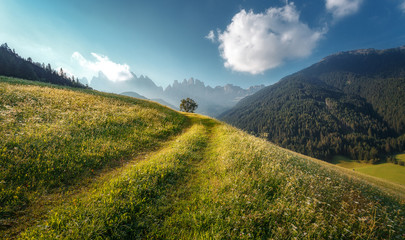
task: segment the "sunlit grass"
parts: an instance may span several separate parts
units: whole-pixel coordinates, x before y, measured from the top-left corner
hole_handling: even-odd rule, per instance
[[[168,147],[158,152],[147,160],[129,167],[118,178],[91,189],[89,195],[79,198],[75,198],[71,202],[53,210],[45,223],[29,230],[22,235],[22,239],[47,239],[64,238],[75,239],[116,238],[123,239],[144,238],[153,227],[159,224],[162,219],[170,215],[170,210],[165,207],[170,200],[170,191],[176,190],[176,186],[188,172],[188,167],[192,162],[201,160],[201,152],[207,143],[204,128],[200,125],[194,125],[189,131],[177,139]]]
[[[337,156],[334,156],[331,163],[342,167],[351,169],[364,167],[371,166],[374,164],[364,162],[360,162],[357,160],[352,160],[346,157],[339,155],[335,155]]]
[[[395,155],[395,158],[400,162],[401,162],[405,163],[405,153],[403,153]]]
[[[99,237],[161,239],[305,239],[401,239],[404,233],[404,205],[363,181],[349,176],[336,169],[331,165],[322,165],[285,150],[216,121],[194,115],[189,115],[195,125],[191,130],[149,159],[130,168],[121,176],[83,198],[74,200],[70,203],[54,210],[50,215],[47,221],[27,231],[23,236],[32,239],[41,238],[50,239],[57,236],[65,238],[95,238]],[[81,229],[77,231],[76,224],[80,225]],[[171,174],[160,174],[169,170]],[[174,160],[178,165],[172,165]]]
[[[400,184],[405,185],[405,167],[397,164],[389,163],[381,163],[383,164],[378,164],[370,166],[360,168],[356,169],[355,170],[365,174],[380,178],[385,179],[392,182]]]
[[[351,169],[345,169],[280,148],[262,139],[257,138],[213,119],[195,114],[181,114],[150,102],[96,92],[34,86],[28,82],[8,84],[0,82],[0,131],[5,136],[1,141],[2,200],[2,221],[24,204],[30,205],[35,197],[53,192],[67,199],[54,198],[55,202],[49,205],[49,211],[38,211],[31,226],[22,226],[19,238],[26,239],[403,239],[405,221],[405,187],[367,176]],[[69,190],[80,189],[79,193],[63,194],[64,186],[70,186]],[[80,181],[85,178],[92,179],[93,183],[83,187]],[[122,162],[129,162],[111,169],[107,167]],[[144,153],[141,158],[133,161],[140,153]],[[97,169],[104,174],[97,175]]]
[[[74,91],[70,89],[55,88],[45,85],[38,86],[30,85],[23,81],[24,85],[18,84],[22,81],[16,80],[16,84],[10,84],[5,81],[0,83],[0,217],[11,216],[16,210],[20,210],[29,204],[31,200],[53,189],[69,185],[84,177],[91,177],[97,170],[107,166],[111,166],[130,159],[143,151],[157,147],[161,142],[182,129],[186,121],[184,116],[159,105],[126,97],[122,97],[94,92]]]
[[[201,189],[191,195],[184,205],[185,209],[177,211],[181,217],[172,216],[174,223],[180,220],[183,224],[176,228],[170,225],[166,228],[169,234],[180,233],[181,237],[192,239],[196,238],[239,239],[262,239],[266,238],[283,239],[336,239],[349,238],[368,239],[396,237],[402,237],[404,220],[403,206],[362,181],[351,179],[332,168],[326,168],[316,162],[308,161],[266,142],[243,133],[222,124],[215,132],[216,137],[211,143],[205,169],[201,171],[200,181]]]
[[[351,160],[345,157],[341,156],[334,156],[332,163],[338,166],[350,169],[375,177],[389,181],[395,183],[405,185],[405,167],[398,164],[388,163],[371,164],[369,163],[359,162],[355,160]],[[399,159],[401,159],[401,155],[399,154],[395,156]]]

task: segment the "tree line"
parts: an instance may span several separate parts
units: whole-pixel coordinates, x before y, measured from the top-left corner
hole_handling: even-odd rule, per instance
[[[58,71],[53,69],[49,63],[46,65],[43,63],[35,62],[29,57],[26,59],[23,58],[16,53],[14,49],[9,48],[6,42],[0,46],[0,74],[5,76],[25,79],[34,81],[38,81],[60,85],[81,88],[87,88],[89,87],[80,83],[78,79],[73,76],[68,76],[65,71],[61,67]]]
[[[224,115],[222,119],[253,134],[267,139],[281,146],[307,155],[326,160],[331,160],[334,155],[344,155],[353,159],[357,159],[375,163],[405,149],[405,136],[402,125],[394,124],[404,122],[405,115],[401,115],[397,113],[403,111],[401,103],[393,99],[402,98],[396,93],[389,94],[392,96],[378,97],[390,99],[378,104],[371,104],[373,97],[369,101],[358,95],[347,93],[314,79],[303,81],[302,76],[295,76],[253,96],[249,97],[240,103],[236,109]],[[394,90],[399,86],[404,86],[403,79],[391,79],[390,84]],[[386,109],[382,117],[380,113],[382,108]],[[378,91],[378,89],[368,90],[369,93]],[[379,91],[388,94],[388,89]],[[385,121],[392,118],[396,120]]]

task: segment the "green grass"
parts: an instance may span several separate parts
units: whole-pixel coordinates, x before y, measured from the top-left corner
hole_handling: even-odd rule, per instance
[[[6,114],[24,106],[29,117],[36,112],[42,113],[41,117],[59,127],[59,131],[41,131],[37,137],[30,140],[40,146],[41,137],[54,133],[58,136],[63,136],[62,132],[78,128],[82,130],[75,141],[61,141],[59,151],[71,151],[79,140],[88,139],[88,148],[104,144],[123,148],[127,151],[105,147],[108,158],[99,165],[100,170],[93,173],[91,168],[86,168],[87,161],[97,161],[97,155],[88,158],[81,150],[73,152],[78,156],[71,164],[72,172],[64,177],[74,184],[46,180],[47,172],[32,180],[35,188],[24,188],[22,192],[28,192],[25,212],[17,212],[17,221],[11,215],[3,215],[0,223],[7,222],[10,226],[8,230],[0,231],[4,238],[35,239],[402,239],[405,233],[405,187],[397,185],[286,150],[213,119],[195,114],[180,114],[149,102],[96,92],[30,85],[27,81],[22,85],[15,82],[0,83],[0,90],[17,104],[3,104]],[[42,110],[54,105],[55,99],[63,99],[65,109],[52,118],[53,108],[49,111]],[[90,127],[79,122],[81,116],[87,116],[86,120],[102,129],[90,131]],[[22,121],[40,129],[46,129],[47,121],[34,122]],[[9,131],[26,128],[16,120],[16,125],[9,125]],[[42,156],[53,148],[41,147],[35,151]],[[54,168],[70,159],[67,154],[56,162]],[[51,160],[36,158],[29,163],[42,164]],[[3,185],[4,189],[17,192],[18,180],[14,188]],[[35,97],[38,104],[27,105],[32,101],[25,101]],[[9,165],[2,165],[1,172],[8,172]],[[104,128],[106,121],[119,124]],[[8,124],[8,118],[2,118],[0,124]],[[124,160],[122,164],[109,166],[116,161]],[[12,162],[11,154],[2,160]],[[138,143],[143,138],[150,139],[143,144]],[[76,170],[75,163],[86,169]],[[30,96],[19,102],[20,96]],[[84,102],[80,107],[71,107]],[[98,141],[92,142],[93,135]]]
[[[56,88],[44,84],[36,85],[29,85],[30,82],[0,77],[0,88],[0,218],[8,217],[23,209],[36,199],[46,193],[70,185],[84,178],[93,176],[95,172],[107,166],[114,166],[133,158],[144,151],[158,147],[161,143],[184,128],[187,120],[183,115],[159,105],[131,98],[93,92],[89,94],[83,91],[77,91],[72,89]]]
[[[380,178],[385,179],[392,182],[400,184],[405,185],[405,167],[397,164],[389,163],[381,163],[383,164],[378,164],[370,166],[359,168],[355,170],[368,175],[369,175]]]
[[[372,164],[359,162],[354,160],[349,159],[343,156],[334,156],[332,163],[341,167],[347,168],[359,172],[375,177],[389,181],[395,183],[405,185],[405,167],[397,164],[389,163]],[[403,155],[399,154],[395,156],[400,160]]]
[[[370,166],[374,165],[369,163],[360,162],[356,160],[352,160],[344,156],[339,155],[335,155],[337,156],[334,156],[331,163],[345,168],[353,169],[365,167]]]
[[[192,128],[165,148],[153,154],[145,161],[137,163],[125,169],[119,177],[90,189],[88,194],[73,199],[68,203],[54,209],[43,223],[28,229],[19,237],[23,239],[52,239],[56,238],[77,239],[112,238],[125,239],[129,238],[140,239],[255,239],[259,238],[288,239],[292,238],[305,239],[375,239],[400,236],[404,233],[402,228],[404,219],[403,206],[374,188],[361,181],[349,178],[332,167],[327,168],[317,163],[297,156],[257,138],[251,136],[211,119],[190,115],[194,124]]]
[[[395,158],[400,162],[401,162],[405,163],[405,153],[403,153],[395,155]]]
[[[41,226],[32,228],[20,237],[24,239],[36,239],[40,238],[53,239],[58,237],[74,239],[115,238],[125,239],[130,238],[141,238],[162,218],[171,213],[165,206],[170,200],[168,192],[175,190],[179,181],[181,181],[188,172],[187,167],[191,162],[201,160],[201,151],[205,146],[205,137],[204,128],[200,125],[194,125],[191,129],[176,140],[173,144],[150,157],[148,161],[141,162],[128,168],[117,178],[92,189],[90,195],[75,199],[69,203],[53,210],[45,223],[46,229]]]

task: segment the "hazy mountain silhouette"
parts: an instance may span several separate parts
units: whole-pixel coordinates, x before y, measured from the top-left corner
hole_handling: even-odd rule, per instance
[[[229,109],[234,106],[241,99],[254,93],[264,87],[264,85],[249,87],[251,88],[245,89],[230,84],[215,87],[207,86],[200,80],[191,78],[180,82],[176,80],[170,85],[164,89],[156,85],[150,78],[142,75],[138,77],[132,73],[132,78],[125,81],[114,82],[109,80],[104,74],[100,72],[97,77],[95,77],[91,80],[90,87],[102,91],[118,93],[123,93],[134,92],[143,96],[149,99],[154,100],[164,105],[178,109],[181,99],[189,97],[195,100],[199,105],[196,112],[212,116],[216,116]]]
[[[135,92],[123,92],[119,94],[123,95],[133,97],[141,99],[147,99],[147,98]]]

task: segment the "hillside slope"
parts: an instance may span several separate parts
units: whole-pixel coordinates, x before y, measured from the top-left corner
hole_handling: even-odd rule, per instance
[[[1,131],[10,131],[8,137],[1,140],[1,174],[2,206],[0,235],[4,238],[39,239],[93,239],[97,238],[132,239],[162,238],[175,239],[238,239],[265,238],[284,239],[294,238],[339,239],[346,238],[373,239],[400,238],[404,235],[405,188],[365,176],[357,173],[353,174],[329,164],[297,154],[245,133],[216,120],[195,114],[180,114],[153,103],[126,97],[90,91],[62,89],[47,85],[38,86],[26,81],[1,78],[0,84],[1,98]],[[21,148],[32,149],[28,158],[13,158],[11,152]],[[17,200],[25,196],[25,204],[21,209],[4,199]],[[38,177],[26,171],[31,168],[43,170]],[[19,166],[26,166],[21,171],[9,171]],[[31,136],[25,143],[20,135]],[[91,155],[87,155],[92,148],[99,148]],[[66,166],[70,174],[62,175]],[[54,111],[62,106],[61,112]],[[92,168],[95,160],[97,168]],[[81,147],[75,151],[76,144]],[[48,168],[36,167],[44,165]]]
[[[405,47],[386,50],[360,50],[341,53],[330,56],[306,69],[284,78],[274,85],[265,88],[255,94],[244,99],[232,109],[224,114],[220,118],[233,125],[252,133],[262,136],[279,145],[309,155],[329,161],[334,155],[339,154],[345,155],[353,159],[367,160],[375,163],[386,155],[404,151],[405,144]]]
[[[69,78],[62,68],[56,70],[52,69],[50,64],[45,65],[44,63],[34,62],[31,58],[25,59],[20,56],[5,43],[0,46],[0,75],[12,77],[22,78],[31,80],[56,84],[66,86],[81,88],[89,88],[79,82],[79,80],[74,78],[74,76],[69,76]]]
[[[187,123],[187,119],[180,114],[158,104],[127,97],[107,94],[86,90],[65,89],[55,85],[50,86],[42,83],[36,83],[2,77],[0,77],[0,214],[1,218],[12,216],[27,207],[36,199],[57,189],[63,189],[78,183],[92,176],[96,172],[107,167],[115,166],[136,156],[144,151],[156,148],[166,139],[172,135],[178,133]]]

